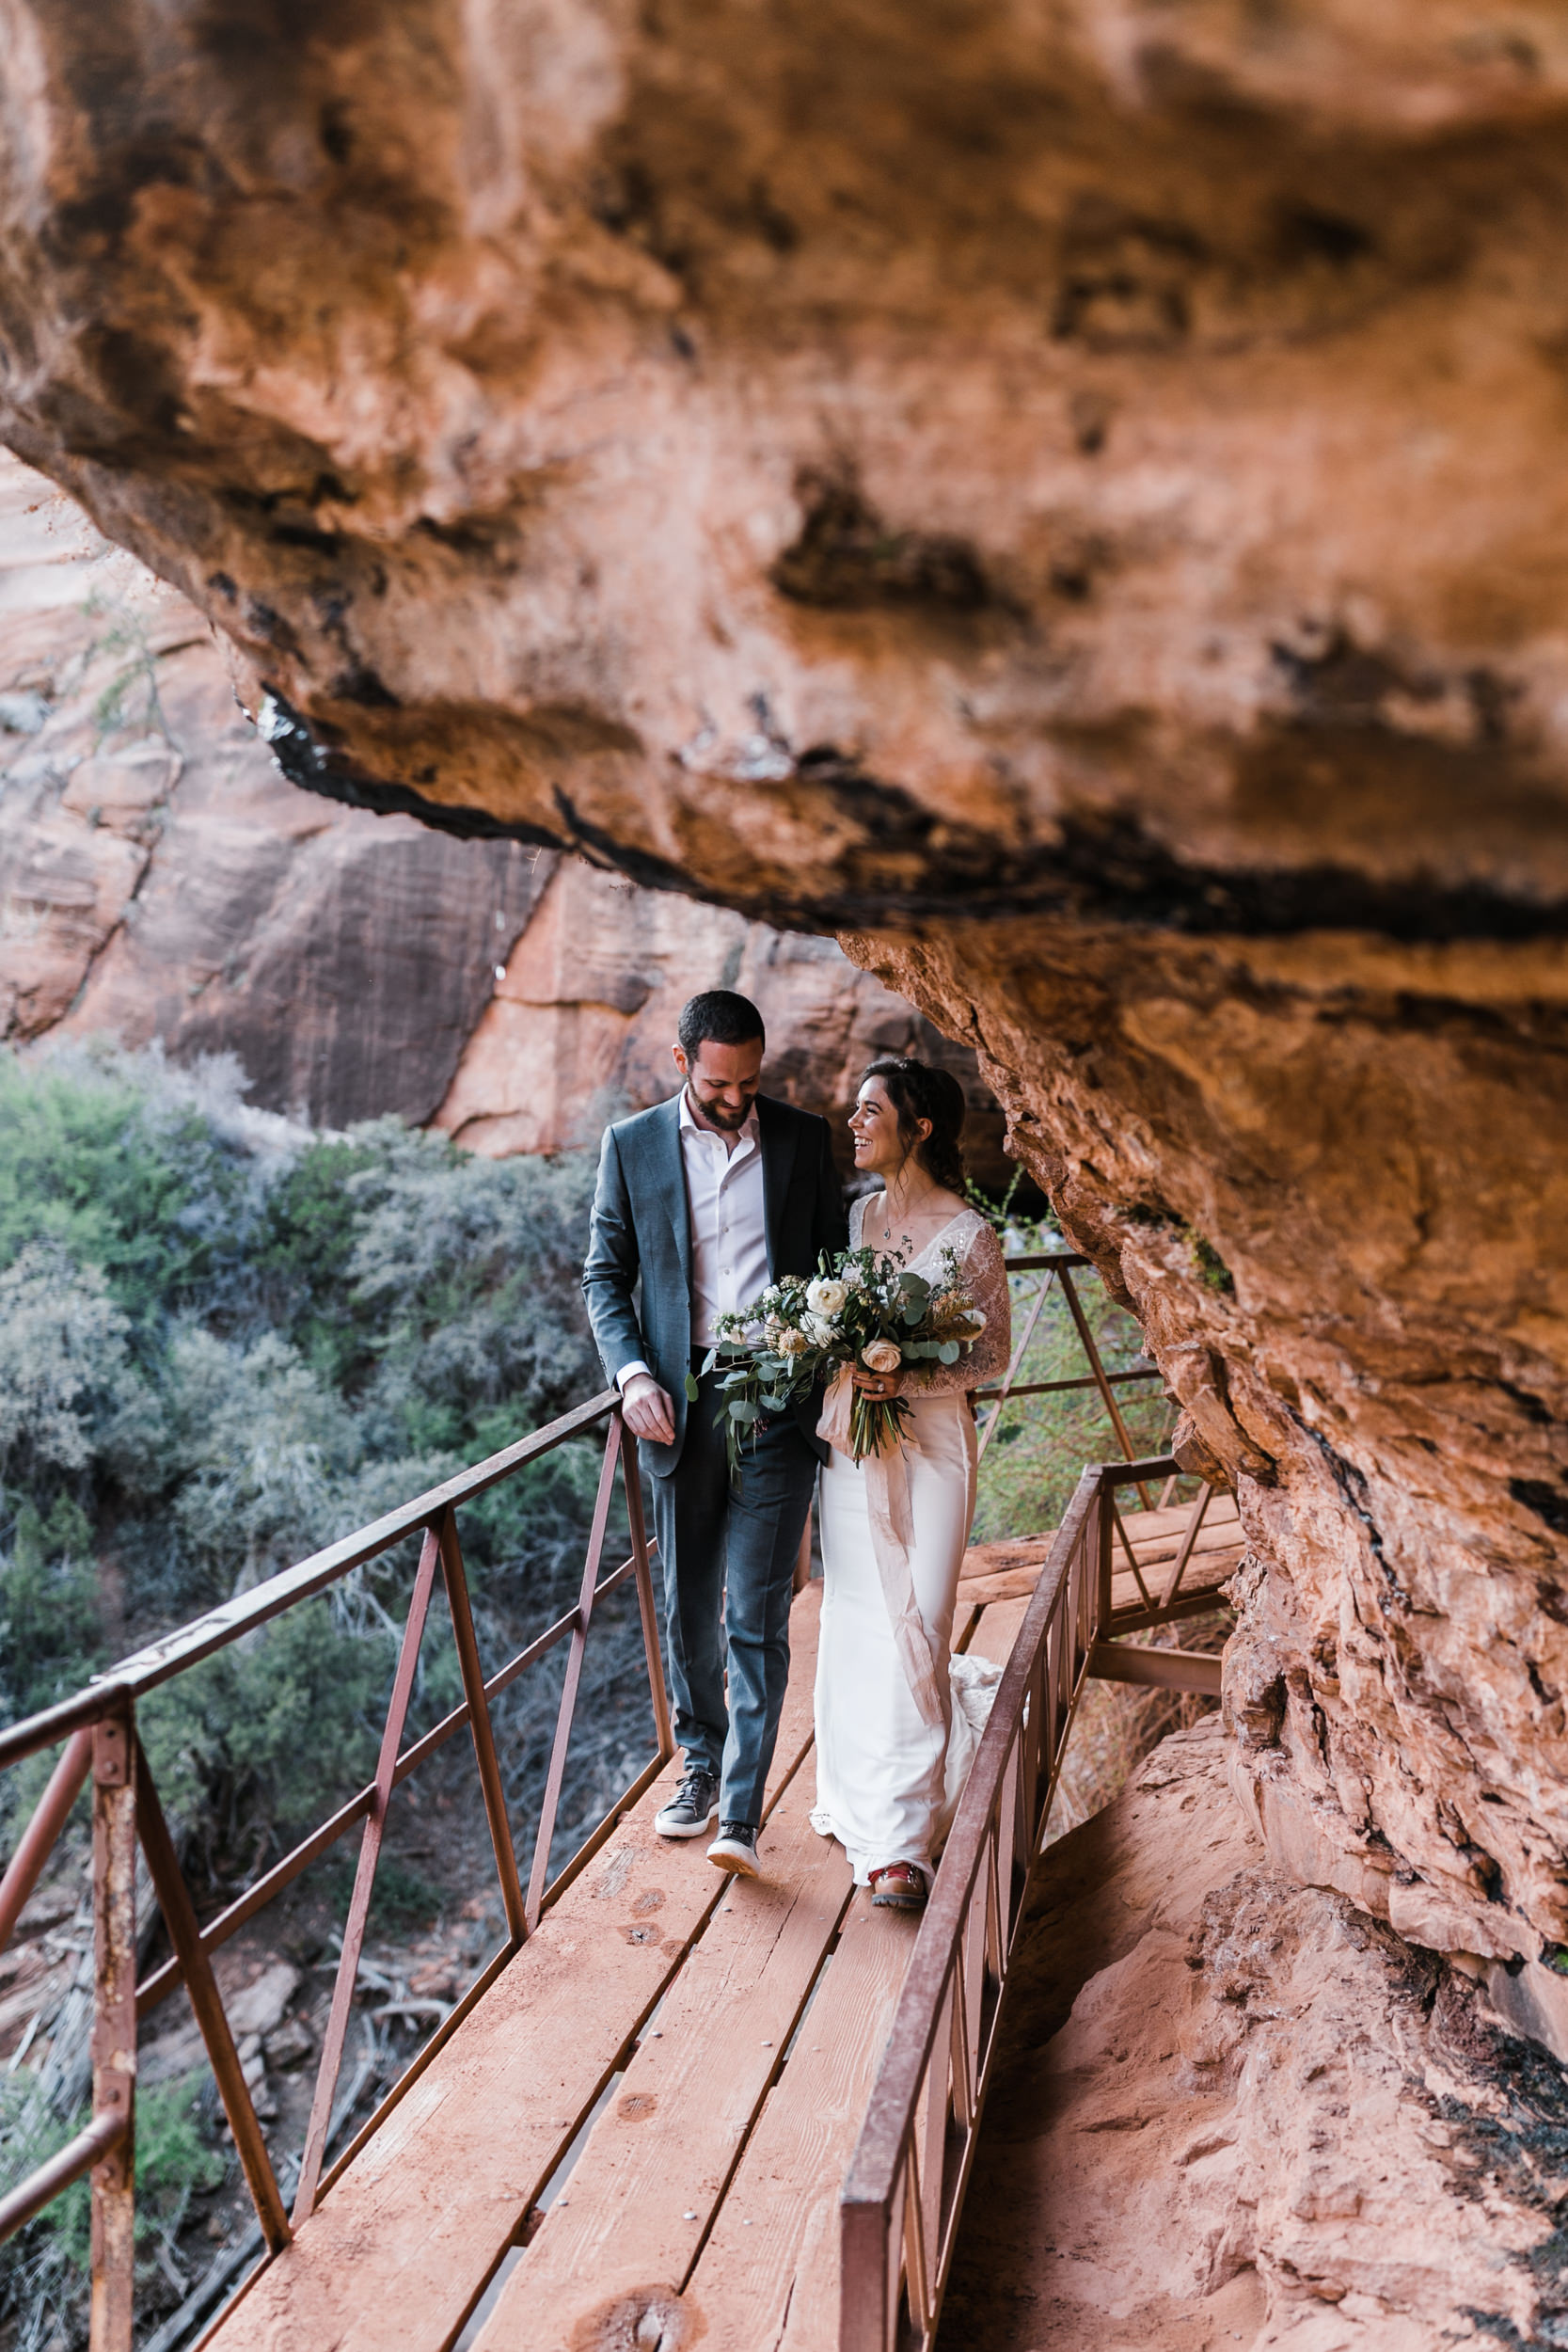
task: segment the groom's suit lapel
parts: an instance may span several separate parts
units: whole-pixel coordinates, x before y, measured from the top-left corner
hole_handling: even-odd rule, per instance
[[[793,1170],[800,1125],[785,1105],[760,1095],[755,1099],[764,1182],[765,1223],[770,1279],[777,1277],[782,1220]]]
[[[692,1279],[689,1201],[687,1190],[679,1124],[680,1098],[679,1094],[659,1108],[648,1155],[659,1196],[673,1227],[682,1269],[689,1290]]]

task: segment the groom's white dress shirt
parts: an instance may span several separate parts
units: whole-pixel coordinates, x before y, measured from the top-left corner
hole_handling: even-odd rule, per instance
[[[748,1116],[732,1151],[723,1136],[698,1124],[684,1087],[680,1098],[679,1131],[689,1211],[692,1272],[692,1345],[704,1348],[714,1342],[716,1317],[752,1302],[769,1283],[760,1136],[754,1108]],[[623,1391],[630,1378],[650,1369],[640,1359],[625,1366],[617,1376]]]

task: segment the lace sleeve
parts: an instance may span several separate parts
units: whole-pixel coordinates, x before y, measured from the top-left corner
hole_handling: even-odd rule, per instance
[[[1010,1295],[1004,1257],[995,1232],[989,1223],[981,1221],[959,1263],[970,1302],[985,1313],[988,1321],[971,1351],[954,1365],[924,1367],[909,1387],[911,1396],[974,1389],[988,1384],[1004,1375],[1010,1356]]]

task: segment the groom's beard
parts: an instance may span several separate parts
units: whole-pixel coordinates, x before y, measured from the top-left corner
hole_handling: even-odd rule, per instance
[[[716,1127],[730,1133],[738,1133],[750,1116],[754,1103],[754,1096],[748,1098],[744,1105],[738,1111],[721,1103],[710,1103],[705,1101],[692,1089],[689,1089],[695,1108]]]

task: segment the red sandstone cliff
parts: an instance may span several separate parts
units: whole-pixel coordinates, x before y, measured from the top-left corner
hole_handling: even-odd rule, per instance
[[[107,541],[46,481],[0,453],[0,1038],[106,1035],[136,1047],[157,1041],[175,1057],[232,1051],[244,1065],[257,1104],[334,1127],[388,1111],[450,1129],[467,1147],[493,1153],[592,1144],[607,1116],[657,1100],[673,1082],[668,1053],[680,1003],[698,987],[731,982],[755,996],[770,1026],[769,1083],[840,1120],[863,1061],[881,1050],[935,1052],[971,1087],[978,1172],[1006,1182],[1000,1118],[967,1050],[953,1045],[826,939],[779,932],[727,911],[647,890],[559,852],[441,835],[407,818],[347,809],[289,787],[235,697],[209,624],[182,596]]]

